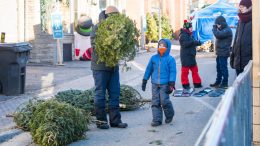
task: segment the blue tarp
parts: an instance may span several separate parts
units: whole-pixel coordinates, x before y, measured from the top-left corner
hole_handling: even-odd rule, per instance
[[[193,31],[193,33],[195,38],[199,40],[204,43],[204,42],[209,40],[213,40],[214,38],[212,31],[212,28],[214,24],[216,17],[220,16],[220,15],[224,16],[229,26],[233,26],[236,27],[238,23],[238,15],[237,17],[238,10],[237,8],[230,4],[220,0],[214,4],[211,5],[201,10],[196,12],[194,16],[195,16],[193,20],[192,19],[194,33]],[[233,30],[233,34],[235,33],[235,29],[233,27],[232,32]]]

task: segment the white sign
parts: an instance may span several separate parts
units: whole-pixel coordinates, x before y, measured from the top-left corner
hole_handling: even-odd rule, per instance
[[[51,16],[52,28],[53,34],[53,38],[56,39],[62,39],[63,37],[63,29],[62,22],[62,18],[60,13],[53,13]]]

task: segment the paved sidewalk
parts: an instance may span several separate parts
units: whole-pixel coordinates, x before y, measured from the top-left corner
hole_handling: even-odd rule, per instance
[[[173,103],[176,114],[172,123],[168,124],[163,123],[162,126],[154,128],[149,125],[152,119],[150,106],[148,105],[144,108],[134,111],[126,112],[122,112],[122,120],[128,123],[129,127],[126,129],[111,128],[105,131],[96,128],[95,125],[90,125],[90,130],[86,132],[86,139],[72,143],[71,146],[83,146],[88,145],[107,146],[136,145],[140,146],[147,145],[156,145],[156,141],[162,142],[162,145],[187,146],[194,145],[194,144],[215,108],[221,99],[221,97],[217,98],[206,97],[196,98],[193,97],[189,98],[176,98],[171,96],[171,100]],[[141,83],[145,68],[151,56],[155,52],[151,52],[146,54],[138,55],[134,61],[130,62],[132,69],[128,72],[120,72],[120,80],[122,84],[127,84],[137,89],[144,98],[151,98],[151,86],[150,81],[147,85],[147,91],[145,92],[141,91]],[[215,59],[213,53],[197,53],[197,59],[203,81],[203,86],[206,87],[215,80],[216,73],[215,70]],[[16,129],[14,131],[10,130],[8,132],[3,132],[5,136],[9,136],[4,142],[0,142],[0,146],[16,146],[24,145],[35,146],[32,141],[31,136],[28,132],[23,132]],[[92,75],[88,75],[81,78],[56,85],[54,87],[52,92],[48,93],[48,89],[44,90],[46,96],[59,90],[68,89],[73,85],[73,88],[87,89],[93,85]],[[178,50],[173,50],[171,55],[175,56],[177,64],[177,81],[176,88],[181,88],[180,79],[180,60],[178,56]],[[230,79],[230,84],[234,81],[232,76]],[[231,74],[234,74],[234,70]],[[13,102],[17,102],[14,99]],[[0,135],[0,139],[1,141],[1,133]]]
[[[19,96],[14,96],[8,97],[1,95],[0,96],[0,144],[5,141],[8,140],[8,143],[3,143],[10,145],[16,145],[20,142],[20,145],[28,145],[28,143],[32,143],[29,132],[22,132],[21,130],[13,129],[15,125],[11,118],[6,117],[7,114],[12,114],[18,106],[24,103],[30,99],[34,97],[43,98],[49,98],[56,94],[57,92],[70,89],[76,89],[85,90],[90,88],[94,86],[92,74],[90,67],[90,62],[72,61],[74,62],[66,62],[64,66],[54,66],[29,64],[27,67],[26,90],[26,94]],[[140,86],[143,73],[139,71],[145,69],[145,64],[139,64],[134,61],[129,63],[132,67],[132,71],[128,72],[124,72],[120,78],[121,83],[130,85],[136,88]],[[172,45],[172,54],[176,60],[179,60],[179,45]],[[146,55],[143,55],[146,51],[142,50],[138,53],[137,57],[140,61]],[[140,113],[145,115],[150,114],[150,109],[143,111],[139,111]],[[198,56],[203,58],[210,54],[205,53],[205,54],[201,53]],[[152,48],[152,52],[146,54],[150,55],[152,54],[157,50]],[[151,93],[147,92],[144,96],[149,97]],[[124,113],[122,116],[129,115],[134,113]],[[123,118],[128,119],[128,116]],[[140,59],[139,55],[142,55]],[[145,57],[149,59],[149,56]],[[139,88],[137,90],[141,92]],[[13,138],[11,140],[7,139]]]
[[[37,65],[30,64],[27,66],[26,83],[26,93],[18,96],[10,96],[0,95],[0,133],[9,129],[13,127],[14,125],[11,118],[6,117],[7,114],[12,114],[18,106],[22,104],[30,99],[34,97],[43,98],[50,97],[55,94],[59,91],[61,91],[65,89],[69,89],[73,87],[77,87],[77,80],[85,79],[87,82],[86,78],[87,77],[91,78],[90,62],[72,61],[74,62],[67,62],[65,66]],[[89,84],[85,83],[86,87]]]
[[[10,96],[0,95],[0,144],[2,138],[7,136],[14,135],[9,131],[15,128],[15,124],[12,117],[6,117],[6,115],[12,115],[16,108],[26,103],[29,99],[36,98],[43,99],[50,98],[58,92],[70,89],[75,89],[84,90],[92,88],[94,85],[94,83],[90,66],[90,61],[74,61],[70,62],[65,62],[63,66],[44,65],[34,64],[28,64],[26,68],[26,85],[25,94],[17,96]],[[137,56],[141,55],[147,51],[145,50],[140,50],[137,54]],[[121,83],[131,82],[131,78],[127,78]],[[156,51],[154,48],[151,53]]]

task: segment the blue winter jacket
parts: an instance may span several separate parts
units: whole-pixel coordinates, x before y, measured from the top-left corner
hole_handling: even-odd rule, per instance
[[[151,82],[154,84],[167,84],[172,81],[176,82],[176,71],[177,73],[176,67],[176,63],[174,58],[170,55],[171,45],[171,41],[168,39],[162,39],[167,45],[167,49],[165,53],[164,53],[162,57],[160,55],[158,51],[157,54],[152,56],[147,66],[144,76],[143,80],[149,80],[149,79],[151,75]]]

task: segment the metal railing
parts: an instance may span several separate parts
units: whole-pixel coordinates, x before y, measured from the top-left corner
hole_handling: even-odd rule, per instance
[[[252,144],[252,86],[251,88],[252,82],[252,61],[250,61],[248,65],[245,67],[244,72],[239,75],[234,82],[232,86],[226,92],[218,106],[195,144],[197,146],[251,146]]]

